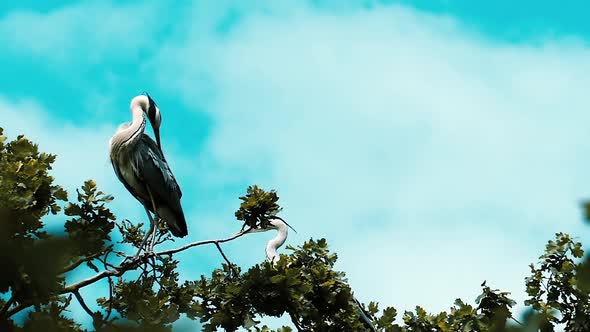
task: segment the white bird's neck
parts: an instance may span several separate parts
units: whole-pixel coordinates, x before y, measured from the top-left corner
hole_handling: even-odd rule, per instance
[[[288,227],[282,222],[276,222],[277,230],[277,236],[270,240],[267,244],[266,248],[266,252],[267,260],[271,262],[271,263],[275,263],[278,259],[277,249],[283,245],[286,240],[288,233]]]

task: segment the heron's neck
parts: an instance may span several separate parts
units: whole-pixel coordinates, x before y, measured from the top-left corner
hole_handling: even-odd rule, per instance
[[[140,140],[143,133],[146,125],[146,121],[144,113],[140,104],[131,104],[132,119],[132,123],[128,127],[121,130],[116,133],[113,138],[114,145],[112,150],[119,150],[122,146],[128,147],[133,146]]]
[[[271,263],[275,263],[278,259],[277,249],[283,245],[286,240],[288,232],[287,226],[280,224],[277,229],[278,231],[276,237],[272,239],[267,243],[266,250],[266,254],[267,258]]]

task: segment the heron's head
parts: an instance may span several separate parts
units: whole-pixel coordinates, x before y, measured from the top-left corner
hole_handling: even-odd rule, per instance
[[[147,107],[145,111],[153,129],[157,144],[161,151],[161,147],[159,131],[161,122],[161,116],[160,111],[155,102],[148,93],[144,93],[148,100]]]

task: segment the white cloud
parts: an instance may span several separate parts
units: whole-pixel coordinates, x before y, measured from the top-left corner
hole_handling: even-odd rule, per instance
[[[419,304],[431,311],[447,309],[459,295],[472,302],[484,278],[490,285],[514,292],[522,305],[526,265],[541,253],[545,242],[556,231],[584,232],[579,219],[579,200],[589,195],[586,166],[590,161],[589,100],[585,90],[590,72],[590,50],[581,42],[550,40],[539,46],[508,44],[487,40],[448,17],[436,17],[400,7],[383,7],[334,15],[302,7],[278,18],[270,13],[248,15],[224,37],[203,39],[195,31],[164,47],[153,65],[163,85],[192,105],[201,103],[215,119],[207,152],[218,167],[210,170],[211,175],[233,171],[233,180],[246,180],[279,189],[287,217],[300,233],[289,240],[297,244],[310,237],[327,237],[333,249],[341,254],[338,268],[345,270],[362,300],[375,299],[403,310]]]
[[[430,311],[446,310],[458,296],[471,302],[484,278],[491,286],[514,292],[522,305],[526,265],[540,254],[546,241],[556,230],[588,235],[579,222],[578,200],[590,196],[586,187],[590,131],[586,130],[590,102],[585,91],[590,75],[590,49],[577,40],[550,40],[537,46],[508,44],[487,40],[449,17],[439,17],[399,7],[380,7],[370,10],[346,10],[334,15],[293,3],[246,13],[246,8],[232,8],[239,24],[219,34],[219,22],[231,20],[230,12],[203,5],[174,19],[177,36],[162,43],[160,55],[137,66],[151,71],[171,94],[182,97],[188,105],[201,104],[213,118],[212,136],[198,162],[175,158],[179,173],[206,171],[199,179],[212,191],[193,199],[215,203],[215,209],[195,202],[204,211],[191,212],[193,240],[236,230],[230,219],[236,203],[235,195],[226,198],[227,184],[244,181],[278,189],[287,217],[300,233],[290,237],[289,244],[298,244],[311,237],[326,237],[340,258],[338,268],[346,271],[361,301],[376,300],[404,311],[420,304]],[[11,13],[0,20],[0,41],[18,55],[25,51],[63,63],[74,61],[95,64],[109,56],[134,58],[141,47],[149,47],[154,26],[148,23],[157,13],[153,6],[111,6],[97,3],[60,9],[46,15],[30,12]],[[115,126],[92,128],[54,122],[41,105],[28,101],[0,98],[0,111],[7,134],[13,136],[21,132],[40,144],[42,150],[59,154],[54,173],[58,183],[66,183],[70,191],[89,177],[117,197],[114,208],[132,219],[143,217],[143,211],[117,182],[108,163],[107,144]],[[253,237],[226,245],[231,258],[245,266],[263,259],[263,238]],[[181,267],[189,279],[206,264],[220,261],[214,249],[186,253]]]
[[[155,23],[158,15],[157,8],[151,5],[128,5],[116,6],[107,2],[91,2],[61,8],[45,13],[30,11],[16,11],[10,12],[0,20],[0,41],[4,46],[6,51],[18,54],[27,53],[64,64],[81,63],[98,64],[106,59],[136,57],[141,48],[149,46],[155,47],[152,41],[154,33],[159,26]]]
[[[95,177],[99,184],[109,182],[113,183],[111,173],[106,176],[107,171],[112,173],[108,155],[108,141],[115,129],[110,127],[86,128],[77,126],[72,123],[60,123],[52,118],[49,111],[33,100],[12,100],[5,97],[0,97],[0,109],[3,115],[3,121],[2,125],[9,139],[14,139],[17,135],[22,134],[29,139],[38,144],[41,151],[52,153],[58,156],[52,172],[57,182],[65,182],[72,189],[81,184],[85,180]]]

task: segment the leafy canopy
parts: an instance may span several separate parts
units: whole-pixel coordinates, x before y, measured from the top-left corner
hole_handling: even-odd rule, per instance
[[[0,276],[0,331],[171,331],[174,322],[183,316],[196,321],[194,329],[235,331],[240,328],[257,331],[365,331],[369,326],[360,319],[363,311],[376,330],[383,331],[552,331],[559,325],[567,331],[590,331],[590,260],[584,257],[582,245],[567,234],[559,233],[547,245],[537,264],[530,265],[531,275],[524,280],[528,298],[525,303],[529,309],[522,322],[513,317],[512,309],[515,304],[508,293],[489,287],[485,281],[481,284],[482,290],[472,305],[458,298],[446,312],[431,314],[420,306],[399,316],[394,307],[379,308],[378,303],[358,304],[343,272],[333,269],[338,255],[330,252],[326,239],[311,240],[287,250],[274,265],[265,261],[244,270],[227,260],[207,276],[183,276],[187,281],[181,283],[174,254],[200,245],[215,244],[222,254],[221,243],[231,240],[238,240],[239,236],[223,240],[202,241],[176,250],[161,251],[154,255],[145,255],[134,261],[128,254],[135,252],[144,234],[143,223],[117,219],[107,205],[115,198],[99,190],[95,182],[89,179],[76,192],[74,199],[48,175],[56,156],[37,151],[39,147],[22,136],[8,142],[0,127],[0,261],[3,271]],[[267,227],[281,210],[276,192],[249,186],[234,216],[249,228]],[[93,327],[84,327],[65,313],[77,301],[92,319]],[[109,286],[98,299],[84,299],[79,291],[102,280],[107,280]],[[274,330],[260,323],[261,317],[289,316],[293,325]],[[44,220],[47,215],[62,216],[64,230],[62,235],[48,234]],[[157,245],[172,240],[163,224],[157,234]],[[88,278],[76,280],[74,271],[90,269],[95,274]],[[25,320],[15,321],[15,314],[26,310]]]

